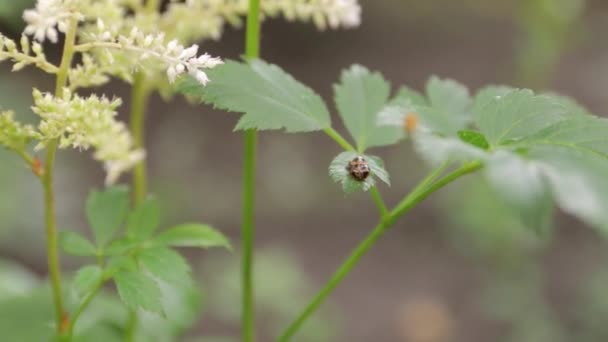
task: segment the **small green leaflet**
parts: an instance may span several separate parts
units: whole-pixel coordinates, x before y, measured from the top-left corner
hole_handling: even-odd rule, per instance
[[[161,292],[157,284],[153,279],[138,271],[121,271],[113,275],[119,296],[124,303],[131,309],[136,309],[140,308],[150,312],[163,313],[163,307],[161,301]]]
[[[127,187],[121,186],[116,186],[100,191],[93,191],[89,196],[86,203],[86,213],[89,224],[92,229],[98,246],[104,246],[113,236],[117,229],[121,227],[129,209],[129,192]]]
[[[340,115],[346,127],[355,141],[359,152],[363,152],[369,147],[389,145],[396,143],[403,137],[403,126],[380,126],[376,124],[379,114],[386,107],[390,92],[390,84],[378,73],[372,73],[367,69],[359,65],[354,65],[343,71],[339,83],[334,85],[335,101]],[[398,97],[393,104],[392,109],[403,100]]]
[[[206,72],[212,81],[204,87],[192,79],[187,79],[178,87],[181,92],[198,97],[205,103],[212,104],[217,108],[229,111],[244,113],[234,129],[241,130],[252,129],[263,130],[280,129],[284,128],[286,132],[305,132],[321,130],[331,126],[329,112],[321,97],[278,67],[260,60],[254,60],[247,63],[241,63],[234,61],[228,61],[224,64]]]
[[[87,239],[83,236],[78,233],[70,231],[62,230],[59,233],[59,244],[62,250],[68,254],[78,256],[92,256],[96,255],[97,251],[96,247]]]
[[[458,135],[461,140],[479,148],[483,150],[486,150],[490,147],[484,135],[479,132],[475,131],[467,130],[462,130],[458,131]]]
[[[375,186],[375,177],[376,177],[388,185],[390,184],[388,172],[384,168],[382,160],[378,157],[367,155],[361,155],[369,165],[370,171],[370,175],[363,181],[359,181],[353,178],[347,169],[348,166],[351,161],[360,155],[352,151],[347,151],[341,153],[332,160],[329,167],[329,176],[336,182],[342,184],[343,191],[348,194],[360,190],[367,191],[373,186]]]
[[[103,273],[102,269],[98,266],[94,265],[89,265],[81,268],[77,271],[73,281],[72,286],[78,295],[79,297],[83,297],[93,291],[95,287],[99,285],[103,278]]]
[[[186,260],[178,253],[172,249],[164,247],[145,249],[138,253],[137,259],[145,269],[155,276],[171,284],[187,284],[192,282],[190,274],[190,268]]]
[[[160,207],[157,199],[150,197],[141,202],[129,215],[127,221],[127,234],[130,236],[136,237],[141,239],[146,238],[152,234],[158,227],[160,223]]]
[[[203,248],[212,247],[223,247],[231,249],[228,239],[221,233],[208,225],[195,223],[186,223],[171,228],[158,234],[153,240],[156,245],[164,246],[183,247],[199,247]]]

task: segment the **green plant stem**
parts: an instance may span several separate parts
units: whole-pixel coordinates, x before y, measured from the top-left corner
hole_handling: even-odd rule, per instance
[[[69,338],[71,339],[73,338],[74,328],[78,319],[94,298],[102,287],[106,280],[103,279],[97,283],[93,289],[82,301],[73,313],[71,319],[69,331]]]
[[[379,210],[382,219],[385,219],[388,213],[388,209],[379,191],[376,186],[374,186],[369,190],[371,195],[371,196]]]
[[[253,259],[255,208],[255,184],[256,150],[257,138],[255,130],[249,130],[244,133],[244,146],[242,223],[241,231],[242,239],[242,259],[241,263],[242,271],[241,277],[242,299],[242,311],[241,315],[242,335],[242,341],[247,342],[251,342],[255,341],[255,314],[253,276]],[[259,57],[260,43],[260,0],[249,0],[249,4],[247,18],[245,44],[245,54],[247,59],[254,59]]]
[[[344,149],[344,150],[349,151],[356,151],[356,149],[345,139],[336,131],[332,128],[331,127],[323,129],[325,130],[323,131]]]
[[[55,312],[56,327],[58,336],[63,336],[69,326],[69,318],[64,310],[61,281],[60,263],[58,249],[58,237],[56,225],[54,199],[54,188],[53,184],[54,176],[54,167],[57,145],[57,140],[53,139],[47,145],[47,150],[45,164],[45,171],[41,178],[40,178],[43,186],[47,249],[47,259],[51,282]],[[68,72],[74,52],[74,48],[77,26],[77,20],[73,17],[71,17],[68,24],[61,62],[56,78],[55,96],[59,98],[63,96],[63,91],[67,81]]]
[[[136,150],[145,148],[144,135],[144,119],[150,92],[146,85],[145,75],[140,72],[135,74],[132,87],[131,98],[130,123],[130,129]],[[134,167],[132,176],[133,192],[133,202],[136,204],[144,200],[147,192],[147,170],[145,158]]]
[[[380,221],[372,231],[354,250],[351,254],[332,276],[323,288],[312,300],[308,305],[283,333],[279,339],[280,342],[286,342],[292,337],[311,314],[315,312],[324,301],[350,272],[358,262],[383,234],[389,228],[394,224],[399,217],[406,213],[434,192],[458,178],[466,174],[473,172],[481,167],[481,163],[476,162],[465,165],[444,177],[435,183],[426,185],[423,190],[416,190],[421,187],[416,188],[408,195],[388,214],[387,219]],[[440,168],[430,175],[439,175],[445,166],[441,166]],[[421,182],[421,185],[429,182],[430,176]]]

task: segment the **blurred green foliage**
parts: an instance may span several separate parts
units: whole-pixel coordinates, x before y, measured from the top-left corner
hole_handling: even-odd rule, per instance
[[[315,287],[291,252],[281,248],[271,247],[256,251],[255,266],[255,292],[256,306],[259,311],[259,317],[264,317],[256,323],[265,340],[270,340],[294,318],[300,308],[306,304],[315,289]],[[230,259],[222,258],[220,259],[210,259],[204,263],[204,268],[209,274],[204,281],[207,293],[214,294],[206,298],[205,305],[205,310],[209,316],[216,316],[226,323],[237,326],[240,318],[240,302],[239,277],[240,267],[236,258]],[[298,341],[308,342],[339,341],[340,323],[338,313],[330,306],[308,320],[298,337]],[[235,338],[231,339],[226,337],[204,337],[201,341],[239,341]]]

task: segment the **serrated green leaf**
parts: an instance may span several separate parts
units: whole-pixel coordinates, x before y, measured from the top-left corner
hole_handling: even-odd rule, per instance
[[[137,271],[121,271],[116,273],[113,277],[115,281],[118,293],[121,299],[129,308],[134,309],[140,308],[147,311],[158,313],[163,313],[163,308],[161,302],[161,292],[158,286],[154,280],[142,273]]]
[[[535,95],[531,90],[514,90],[502,95],[494,95],[491,89],[486,91],[483,95],[477,96],[474,108],[474,113],[477,124],[491,146],[496,146],[529,136],[541,130],[567,118],[572,115],[564,105],[549,96],[541,95]]]
[[[376,184],[375,177],[377,177],[388,185],[390,185],[388,172],[384,168],[382,160],[379,157],[367,155],[361,155],[352,151],[346,151],[337,155],[332,161],[329,166],[329,175],[334,181],[341,184],[344,192],[348,194],[359,190],[366,191]],[[350,162],[358,156],[362,156],[367,162],[370,168],[370,175],[363,181],[358,181],[351,176],[347,168]]]
[[[377,72],[372,73],[367,69],[359,65],[354,65],[342,72],[339,84],[334,85],[334,98],[340,115],[346,127],[356,143],[358,151],[362,152],[369,147],[389,145],[398,142],[403,136],[403,131],[401,127],[387,126],[378,126],[376,121],[380,112],[384,109],[390,94],[390,84]],[[400,98],[395,101],[402,102]]]
[[[177,252],[172,249],[164,247],[145,249],[138,253],[138,260],[151,274],[171,284],[186,284],[192,281],[190,274],[190,268],[186,260]]]
[[[191,79],[183,82],[178,88],[181,92],[199,97],[206,103],[211,104],[218,108],[230,111],[244,113],[235,129],[255,129],[259,130],[284,129],[288,132],[305,132],[321,130],[331,126],[329,113],[325,104],[319,95],[275,65],[269,64],[260,60],[254,60],[248,63],[240,63],[233,61],[228,61],[224,64],[206,72],[213,81],[204,87]]]
[[[128,188],[123,186],[116,186],[100,191],[92,191],[88,198],[86,205],[86,212],[88,221],[93,231],[96,241],[99,246],[104,246],[112,237],[116,231],[123,223],[129,208],[129,195]]]
[[[458,135],[462,141],[468,143],[481,149],[486,150],[490,147],[484,135],[479,132],[475,131],[466,130],[458,131]]]
[[[103,273],[102,269],[98,266],[94,265],[89,265],[81,268],[77,271],[73,281],[72,285],[77,294],[82,297],[94,290],[97,285],[101,282],[103,277]]]
[[[604,118],[600,118],[589,115],[585,116],[579,116],[558,122],[536,133],[521,140],[517,145],[525,147],[530,146],[545,145],[561,147],[584,153],[590,153],[594,154],[598,157],[608,160],[608,120]]]
[[[149,237],[158,227],[160,223],[160,206],[158,200],[152,197],[149,197],[136,206],[136,207],[129,215],[127,221],[127,235],[141,239]]]
[[[231,249],[229,241],[222,233],[208,225],[195,223],[188,223],[176,226],[160,233],[154,238],[154,243],[158,245],[181,247],[200,247],[204,248],[211,247],[223,247]]]
[[[524,225],[539,231],[545,231],[549,223],[553,205],[549,186],[547,180],[543,176],[543,172],[539,165],[533,161],[524,160],[515,154],[507,151],[499,151],[488,160],[485,169],[485,174],[491,185],[496,191],[503,201],[517,213]]]
[[[71,255],[80,256],[92,256],[96,255],[97,251],[96,247],[87,239],[83,236],[76,232],[70,231],[61,230],[59,233],[59,244],[62,250],[66,253]]]

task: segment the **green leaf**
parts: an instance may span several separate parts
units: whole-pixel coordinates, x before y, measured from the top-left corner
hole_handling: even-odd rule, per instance
[[[155,281],[139,271],[120,271],[114,275],[114,278],[119,296],[124,303],[131,309],[136,309],[140,308],[150,312],[161,313],[164,311],[161,303],[161,292]]]
[[[433,165],[438,165],[449,160],[454,162],[458,161],[462,162],[466,162],[474,160],[485,160],[490,155],[486,151],[474,145],[454,137],[444,137],[429,133],[420,132],[414,135],[414,147],[417,153],[421,155],[424,159]]]
[[[608,160],[599,157],[591,152],[584,152],[566,147],[558,146],[542,145],[529,149],[529,156],[538,162],[550,185],[556,202],[563,210],[580,218],[591,225],[601,228],[604,232],[608,232],[608,210],[605,209],[608,202]]]
[[[409,133],[406,122],[409,115],[414,115],[417,121],[420,119],[419,108],[426,108],[427,104],[426,99],[420,94],[406,87],[402,87],[397,93],[379,112],[377,116],[377,123],[380,127],[387,126],[391,126],[395,137],[401,138],[405,137],[405,133]]]
[[[185,284],[192,281],[190,274],[190,268],[186,260],[178,253],[172,249],[164,247],[145,249],[138,254],[138,261],[153,275],[171,284]]]
[[[383,162],[379,157],[367,155],[359,155],[358,153],[351,151],[347,151],[339,154],[331,161],[329,168],[329,176],[336,182],[342,184],[343,191],[348,194],[359,190],[366,191],[376,184],[375,177],[377,177],[388,185],[390,185],[388,172],[384,168]],[[351,176],[347,168],[350,162],[358,156],[362,156],[369,166],[370,170],[370,174],[364,181],[359,181]]]
[[[160,223],[160,209],[158,199],[150,197],[141,202],[129,215],[127,221],[127,233],[131,236],[141,239],[149,237],[158,227]]]
[[[72,285],[77,294],[82,297],[93,291],[98,284],[102,281],[103,275],[103,271],[99,266],[93,265],[89,265],[81,268],[77,271],[73,281]]]
[[[161,245],[179,247],[200,247],[204,248],[211,247],[223,247],[231,249],[228,239],[221,233],[210,226],[204,224],[192,223],[187,223],[176,226],[160,233],[154,238],[154,242]]]
[[[108,255],[108,256],[125,254],[137,248],[141,243],[141,241],[132,239],[127,237],[128,238],[123,238],[112,241],[104,250],[104,255]]]
[[[433,75],[428,81],[426,85],[426,91],[431,107],[436,110],[449,115],[448,117],[455,125],[464,126],[470,119],[471,101],[468,89],[463,85],[451,79],[441,79]]]
[[[462,141],[466,142],[481,149],[486,150],[490,147],[484,135],[479,132],[475,131],[466,130],[462,130],[458,131],[458,135]]]
[[[604,118],[600,118],[588,115],[589,116],[580,116],[558,122],[536,133],[521,140],[517,145],[525,147],[537,145],[546,145],[566,148],[583,153],[589,153],[593,154],[597,157],[608,160],[608,120]]]
[[[384,108],[388,100],[390,92],[390,84],[377,72],[372,73],[361,65],[354,65],[343,71],[339,83],[334,86],[335,100],[339,113],[346,127],[356,143],[358,151],[363,152],[369,147],[389,145],[398,142],[403,136],[403,131],[401,127],[387,126],[378,126],[376,122],[378,115]],[[397,102],[402,103],[402,98],[397,98]]]
[[[506,204],[519,214],[522,224],[538,231],[545,231],[549,223],[553,207],[550,189],[541,169],[538,164],[532,161],[525,160],[513,153],[506,151],[499,151],[488,160],[485,170],[485,174],[489,182]]]
[[[199,97],[206,103],[212,104],[217,108],[230,111],[244,113],[235,129],[255,129],[259,130],[280,129],[284,128],[288,132],[305,132],[321,130],[331,126],[329,113],[325,104],[319,95],[295,79],[277,66],[258,60],[254,60],[248,63],[240,63],[233,61],[228,61],[224,64],[206,72],[212,81],[204,87],[191,79],[185,81],[178,87],[181,92]]]
[[[112,276],[118,272],[125,271],[134,272],[138,269],[137,264],[132,255],[119,256],[113,257],[108,260],[105,272],[108,276]]]
[[[62,250],[68,254],[78,256],[93,256],[97,254],[97,250],[95,246],[87,239],[83,236],[76,232],[70,231],[61,230],[59,233],[59,244]]]
[[[477,124],[491,146],[496,146],[506,144],[518,139],[524,138],[567,118],[571,115],[565,106],[550,96],[536,95],[530,90],[514,90],[503,95],[496,95],[496,88],[492,88],[477,96],[474,111]]]
[[[96,241],[99,246],[104,246],[112,237],[115,232],[123,223],[129,208],[129,195],[128,188],[123,186],[116,186],[100,191],[93,191],[88,197],[86,205],[86,212],[88,221],[93,231]]]

